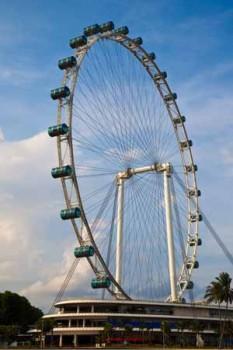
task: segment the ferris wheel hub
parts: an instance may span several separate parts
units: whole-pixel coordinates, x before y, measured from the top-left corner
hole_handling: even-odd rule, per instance
[[[172,167],[171,163],[155,163],[153,164],[148,166],[133,168],[129,168],[125,171],[121,172],[118,173],[116,177],[117,179],[117,183],[121,182],[122,180],[126,180],[130,178],[134,175],[149,172],[154,172],[161,173],[166,172],[169,176],[172,172]]]

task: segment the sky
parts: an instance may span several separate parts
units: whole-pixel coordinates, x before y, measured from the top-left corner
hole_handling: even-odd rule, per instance
[[[10,289],[26,296],[36,305],[46,310],[50,305],[72,261],[72,250],[75,243],[75,238],[70,225],[61,221],[58,214],[64,202],[60,184],[51,179],[50,170],[57,163],[55,142],[47,136],[47,127],[55,123],[56,117],[56,105],[50,98],[49,93],[52,88],[58,86],[62,77],[57,67],[58,58],[67,56],[70,51],[68,44],[69,39],[82,33],[83,27],[95,23],[100,23],[112,20],[116,26],[128,25],[131,36],[142,36],[146,50],[155,52],[159,66],[168,72],[169,83],[178,96],[178,104],[182,112],[186,116],[188,133],[193,142],[194,159],[198,166],[198,184],[202,192],[201,207],[229,249],[233,254],[233,191],[232,187],[233,175],[233,100],[231,95],[233,86],[233,1],[145,0],[90,0],[10,1],[0,0],[0,161],[1,165],[0,178],[0,291]],[[201,229],[203,245],[199,253],[200,269],[195,274],[195,280],[199,286],[203,287],[221,271],[232,272],[232,267],[203,225]],[[85,292],[86,271],[87,267],[84,263],[73,280],[71,288],[73,292],[81,294]]]

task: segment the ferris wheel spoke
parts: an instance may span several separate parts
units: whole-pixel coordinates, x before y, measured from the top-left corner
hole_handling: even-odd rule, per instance
[[[145,248],[144,245],[140,245],[139,255],[145,257],[145,262],[148,267],[148,272],[150,272],[150,268],[155,267],[155,274],[156,272],[157,261],[151,259],[153,255],[153,252],[155,249],[153,242],[155,242],[155,236],[152,234],[153,230],[153,225],[152,227],[154,216],[153,209],[153,206],[149,206],[148,203],[146,196],[144,194],[143,187],[141,187],[141,190],[139,196],[139,203],[138,207],[140,212],[140,207],[141,208],[143,208],[143,212],[141,209],[141,211],[143,214],[142,221],[141,219],[142,224],[140,230],[145,230],[146,227],[146,235],[147,239],[145,243]],[[155,192],[156,186],[154,182],[154,186],[150,186],[151,188],[151,198],[155,200]],[[148,274],[147,279],[147,281],[152,281],[153,279],[152,277],[153,275],[151,271],[151,275]],[[143,254],[142,248],[143,249],[145,253],[147,254]],[[148,225],[146,226],[146,222],[148,222]]]
[[[123,136],[119,127],[120,126],[119,119],[119,111],[120,113],[119,105],[117,109],[116,109],[113,102],[114,102],[115,94],[110,95],[109,92],[109,81],[103,90],[102,88],[103,96],[99,94],[98,93],[96,100],[97,101],[99,102],[98,105],[99,106],[95,105],[95,109],[97,108],[96,107],[101,111],[101,115],[104,116],[104,117],[107,122],[109,121],[109,119],[114,122],[108,123],[110,130],[114,127],[115,128],[115,132],[118,138],[121,142],[118,146],[118,148],[121,147],[123,153],[125,151],[124,146],[122,142],[123,138]],[[96,95],[96,91],[95,90],[94,92],[92,87],[88,86],[89,90],[91,90],[92,97]],[[93,76],[87,68],[87,72],[89,76],[89,78],[92,77],[92,83],[93,81]],[[105,113],[104,106],[108,105],[108,110]],[[103,77],[102,82],[106,83],[105,77]],[[114,116],[110,119],[108,115]],[[110,105],[111,107],[110,109],[109,107]]]
[[[81,120],[85,125],[86,129],[88,127],[91,132],[95,137],[98,141],[98,143],[102,143],[104,148],[110,149],[115,149],[115,152],[118,148],[118,144],[117,146],[116,139],[114,142],[114,136],[113,134],[109,134],[109,131],[107,134],[104,132],[105,128],[105,126],[100,124],[100,123],[87,112],[85,110],[81,110],[81,112],[86,116],[82,118],[82,114],[78,112],[78,109],[74,108],[74,112],[75,111],[77,110],[77,115],[75,112],[73,116],[77,116],[77,119]],[[121,157],[119,151],[115,154],[117,154],[120,159]],[[79,109],[81,109],[81,106],[79,106]],[[109,135],[111,136],[106,136]]]
[[[116,72],[113,72],[113,68],[110,64],[105,65],[110,68],[108,69],[111,70],[111,75],[110,82],[115,81],[116,81],[118,85],[116,89],[114,89],[113,94],[114,97],[116,93],[116,91],[119,93],[120,97],[120,103],[118,103],[118,106],[121,102],[122,101],[126,101],[125,95],[126,97],[127,95],[128,94],[123,95],[122,93],[126,82],[122,78],[120,82],[120,77],[123,78],[124,76],[122,69],[123,65],[118,65],[114,66],[115,69],[116,67]],[[121,116],[120,121],[120,127],[124,122],[124,129],[126,133],[125,138],[127,141],[127,131],[131,132],[131,130],[126,123],[130,115],[135,115],[132,113],[132,109],[130,109],[131,114],[128,111],[125,107],[124,103],[123,105],[123,112],[120,113]],[[131,107],[131,102],[129,99],[127,102],[127,107]],[[120,51],[115,47],[116,48],[116,52],[119,53]],[[126,68],[130,70],[130,65]],[[130,85],[130,79],[127,84]],[[115,77],[116,79],[113,78]],[[122,123],[121,121],[122,118]]]

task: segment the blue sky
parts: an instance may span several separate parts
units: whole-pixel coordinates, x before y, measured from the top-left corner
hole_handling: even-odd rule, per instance
[[[56,161],[55,143],[47,138],[45,133],[47,126],[54,123],[56,116],[56,106],[49,97],[50,89],[59,85],[61,73],[57,68],[57,60],[70,54],[69,39],[82,33],[83,27],[92,24],[113,20],[116,26],[128,25],[131,36],[143,36],[145,48],[156,53],[158,65],[168,72],[169,83],[178,96],[178,103],[182,112],[187,118],[187,126],[189,134],[194,143],[194,157],[199,167],[198,178],[202,194],[202,207],[229,247],[233,245],[232,231],[233,223],[232,215],[233,150],[232,134],[233,130],[233,102],[232,98],[233,78],[233,8],[232,1],[183,1],[179,0],[167,1],[147,0],[135,1],[94,0],[78,1],[66,0],[35,1],[0,0],[0,101],[1,105],[0,122],[1,133],[0,156],[3,169],[0,173],[0,199],[2,211],[0,218],[0,234],[2,245],[2,259],[0,259],[0,277],[2,289],[10,288],[28,295],[35,303],[45,307],[50,301],[64,275],[70,260],[70,248],[74,242],[71,228],[66,224],[60,222],[57,213],[63,204],[63,200],[59,185],[50,179],[50,169]],[[206,235],[200,258],[203,267],[196,280],[203,281],[223,270],[232,271],[232,266],[224,259],[210,236]],[[18,252],[12,255],[11,247],[19,245]],[[63,275],[59,277],[58,273],[61,269],[61,263]],[[16,269],[20,266],[20,273],[15,274]]]

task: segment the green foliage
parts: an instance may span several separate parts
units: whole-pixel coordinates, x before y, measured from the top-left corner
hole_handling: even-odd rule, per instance
[[[36,326],[36,328],[41,330],[41,331],[45,333],[50,332],[53,328],[55,324],[54,320],[52,319],[45,319],[41,318],[37,321]]]
[[[219,317],[220,321],[219,326],[219,348],[223,347],[222,346],[222,342],[225,332],[226,320],[228,305],[232,303],[233,301],[233,290],[231,286],[232,279],[228,273],[224,272],[223,272],[218,275],[219,276],[215,278],[215,280],[211,282],[209,286],[208,285],[206,291],[205,296],[204,296],[208,303],[215,302],[213,303],[218,303],[219,307]],[[223,302],[226,304],[225,311],[224,319],[222,323],[221,321],[221,317],[222,317],[220,306]]]
[[[230,303],[231,304],[233,300],[233,290],[231,287],[231,283],[232,279],[228,273],[224,272],[221,272],[218,277],[216,277],[214,281],[211,282],[209,286],[207,286],[206,292],[204,298],[207,299],[207,302],[210,303],[212,302],[220,304],[223,302],[227,303],[226,304]]]
[[[16,326],[2,325],[0,325],[0,336],[1,340],[8,342],[9,342],[14,339],[17,334],[18,334],[19,330],[20,329]]]
[[[170,326],[168,322],[169,321],[162,321],[161,324],[161,329],[163,337],[163,346],[165,346],[169,344],[169,336],[171,332]]]
[[[188,328],[195,333],[198,334],[205,329],[205,323],[199,320],[195,320],[195,319],[190,321],[187,328]]]
[[[104,325],[104,329],[102,335],[102,341],[105,342],[109,343],[109,339],[111,336],[113,327],[111,323],[107,322]]]
[[[29,301],[24,297],[17,294],[9,291],[5,291],[4,293],[0,293],[0,325],[7,326],[5,325],[11,326],[15,325],[22,329],[27,326],[35,323],[43,314],[41,310],[31,305]]]

